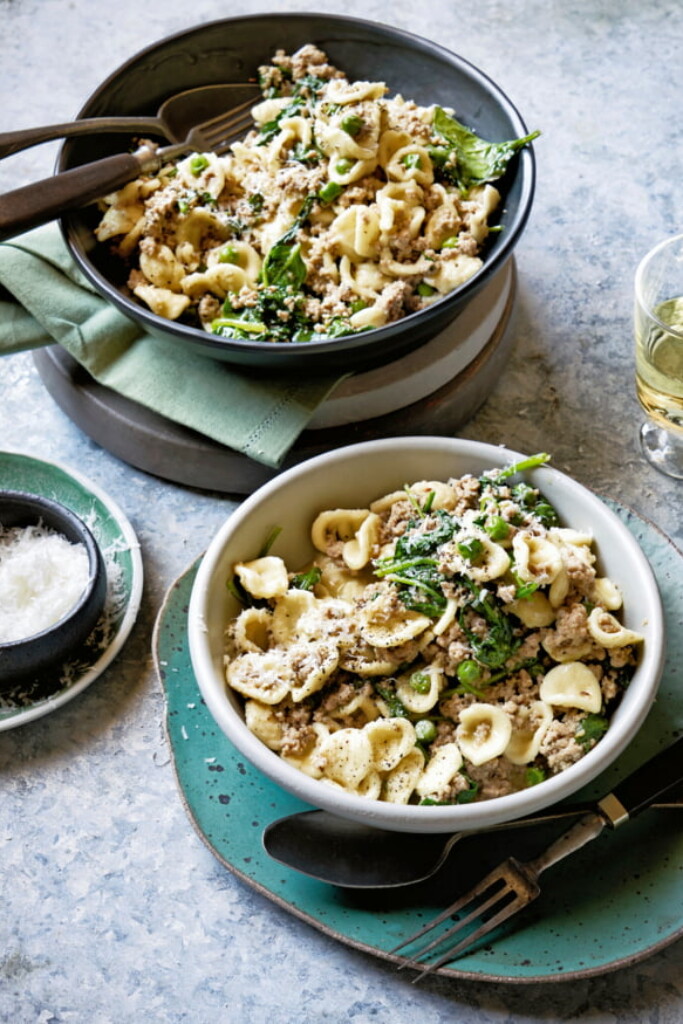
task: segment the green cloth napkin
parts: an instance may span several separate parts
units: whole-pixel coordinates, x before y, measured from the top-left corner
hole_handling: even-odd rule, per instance
[[[90,373],[98,382],[175,422],[199,432],[270,467],[277,467],[319,406],[347,374],[332,377],[291,380],[237,367],[196,354],[171,341],[165,342],[146,333],[96,293],[73,262],[56,223],[33,230],[0,245],[0,283],[9,295],[5,302],[0,287],[0,356],[58,343]]]

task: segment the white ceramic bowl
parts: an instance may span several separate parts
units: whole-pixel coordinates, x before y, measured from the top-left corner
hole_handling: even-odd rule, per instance
[[[224,630],[239,608],[225,586],[235,562],[254,556],[275,526],[283,528],[271,553],[281,555],[291,570],[304,566],[313,554],[308,532],[315,515],[324,508],[363,507],[371,500],[420,479],[443,480],[510,464],[525,456],[504,448],[465,440],[436,437],[406,437],[353,445],[312,459],[289,470],[260,488],[230,516],[210,545],[200,565],[190,600],[188,628],[192,663],[199,688],[216,723],[239,751],[269,778],[307,803],[364,823],[404,832],[446,832],[482,828],[537,811],[571,795],[600,774],[628,745],[643,722],[654,699],[663,666],[665,638],[662,607],[654,575],[642,550],[618,517],[594,493],[548,465],[529,472],[528,481],[541,489],[557,510],[564,525],[593,532],[601,573],[612,578],[623,591],[625,625],[645,635],[641,660],[602,740],[580,761],[556,776],[525,790],[483,802],[446,806],[403,806],[355,796],[311,778],[286,763],[246,729],[238,696],[226,689],[223,662]]]

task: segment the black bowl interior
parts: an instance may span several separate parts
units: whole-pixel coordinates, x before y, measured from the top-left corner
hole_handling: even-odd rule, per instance
[[[78,647],[93,630],[102,612],[106,596],[106,569],[101,551],[92,533],[81,519],[65,506],[48,498],[19,491],[0,492],[0,525],[6,529],[40,524],[62,534],[72,543],[80,543],[86,548],[89,562],[89,576],[87,585],[76,604],[61,620],[45,630],[24,639],[0,644],[0,683],[5,685],[28,675],[37,674],[62,661]]]
[[[79,116],[154,114],[165,99],[184,89],[202,85],[253,80],[259,64],[269,62],[278,47],[292,53],[306,43],[316,43],[351,79],[384,80],[391,91],[424,105],[435,103],[453,108],[459,120],[488,140],[500,141],[527,135],[527,128],[512,102],[487,76],[464,59],[427,40],[390,27],[353,18],[312,14],[273,14],[214,21],[174,35],[140,52],[112,74],[86,102]],[[126,270],[96,243],[92,230],[99,218],[94,206],[64,216],[62,224],[67,243],[83,272],[100,293],[149,332],[189,344],[206,355],[244,365],[313,372],[366,367],[390,361],[440,332],[480,287],[496,272],[510,255],[528,219],[534,191],[535,165],[532,148],[526,147],[513,160],[504,178],[496,184],[504,195],[497,221],[503,229],[491,235],[482,268],[472,279],[431,306],[391,324],[361,334],[298,345],[277,345],[266,342],[222,339],[181,323],[164,321],[130,296],[125,284]],[[126,149],[125,136],[100,135],[68,140],[61,149],[57,168],[63,170]]]

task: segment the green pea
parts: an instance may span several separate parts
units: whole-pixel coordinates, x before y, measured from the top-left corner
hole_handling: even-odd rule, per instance
[[[195,177],[199,176],[204,169],[209,165],[209,161],[207,157],[201,154],[199,154],[191,158],[190,167],[191,172]]]
[[[427,673],[416,671],[410,675],[409,683],[412,689],[416,692],[422,694],[429,692],[431,685],[431,679]]]
[[[402,165],[409,169],[419,169],[421,165],[421,158],[419,153],[406,153],[401,159]]]
[[[233,246],[229,245],[222,250],[219,256],[219,263],[239,264],[239,255]]]
[[[327,203],[331,202],[339,196],[343,190],[342,186],[336,182],[328,181],[321,189],[318,195],[318,197],[322,202]]]
[[[418,741],[424,743],[429,743],[434,740],[437,734],[437,729],[434,723],[427,719],[420,719],[415,725],[415,733]]]
[[[457,248],[459,244],[459,236],[453,235],[445,239],[441,246],[442,249],[448,249]]]
[[[421,296],[425,297],[433,295],[437,290],[423,281],[418,284],[416,290],[417,294]]]
[[[457,666],[457,676],[460,682],[464,684],[474,684],[480,679],[482,672],[480,665],[472,659],[465,659]]]
[[[353,137],[357,136],[363,128],[364,121],[359,115],[350,114],[342,119],[341,124],[342,129],[348,134]]]
[[[336,172],[341,175],[347,174],[351,170],[354,165],[354,161],[350,159],[346,158],[342,158],[336,163],[335,168]]]

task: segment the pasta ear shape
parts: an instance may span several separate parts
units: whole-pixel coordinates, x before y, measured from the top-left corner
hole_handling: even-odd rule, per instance
[[[322,688],[339,663],[339,652],[336,645],[324,641],[299,644],[294,645],[289,649],[294,679],[291,688],[291,695],[293,700],[298,703]]]
[[[283,560],[276,556],[266,556],[249,562],[235,563],[234,571],[245,590],[254,597],[266,599],[283,596],[289,588],[289,580],[286,566]]]
[[[311,735],[307,744],[301,753],[293,754],[281,754],[283,760],[312,778],[321,778],[323,773],[323,760],[321,751],[329,735],[329,730],[324,724],[315,722],[309,728]]]
[[[143,301],[149,307],[151,311],[166,319],[175,320],[186,310],[190,303],[190,299],[185,295],[178,294],[169,289],[159,287],[149,284],[139,283],[132,288],[135,296]]]
[[[405,708],[415,714],[427,714],[438,702],[440,692],[444,684],[444,674],[442,669],[432,664],[421,669],[411,671],[399,677],[396,686],[396,694]]]
[[[316,549],[325,554],[329,552],[330,547],[341,541],[346,541],[353,538],[363,522],[370,514],[370,509],[337,509],[323,511],[316,516],[311,528],[311,540]]]
[[[596,642],[608,649],[619,648],[634,644],[641,643],[644,639],[642,635],[625,627],[609,612],[596,606],[589,615],[587,622],[588,631]]]
[[[264,704],[275,705],[287,696],[293,679],[291,668],[285,656],[275,650],[261,653],[247,652],[228,662],[226,670],[226,680],[231,687],[246,697],[252,698]]]
[[[373,768],[373,755],[372,746],[364,729],[344,728],[331,733],[322,746],[321,754],[323,759],[325,776],[348,790],[356,791]]]
[[[424,755],[419,748],[413,747],[402,759],[398,764],[385,775],[382,790],[382,797],[385,801],[397,804],[407,804],[422,773],[424,765]]]
[[[431,625],[431,620],[426,616],[408,609],[401,604],[392,604],[390,592],[382,591],[378,589],[378,596],[367,603],[359,612],[359,630],[362,637],[371,646],[382,649],[397,647],[417,637]]]
[[[360,783],[356,790],[356,794],[365,798],[375,800],[379,799],[381,795],[382,785],[382,775],[377,771],[371,770]]]
[[[552,707],[542,699],[532,703],[528,708],[520,707],[514,718],[511,738],[504,752],[505,757],[514,764],[521,765],[528,764],[535,759],[539,752],[542,741],[553,719]]]
[[[594,579],[591,594],[591,598],[594,603],[600,605],[608,611],[615,611],[621,608],[623,603],[623,598],[619,587],[610,579],[606,577],[599,577]]]
[[[290,589],[277,600],[272,614],[271,633],[274,641],[279,644],[287,644],[299,639],[306,639],[316,634],[318,627],[319,617],[317,613],[316,598],[312,592],[304,590]]]
[[[370,742],[372,750],[372,763],[376,770],[386,772],[394,768],[409,752],[415,746],[416,738],[414,726],[407,718],[387,718],[378,719],[364,726],[364,731]]]
[[[249,651],[258,653],[265,650],[269,647],[270,635],[270,629],[272,618],[271,612],[266,608],[251,607],[243,610],[237,617],[232,627],[232,641],[236,651],[241,652]]]
[[[140,269],[147,281],[159,288],[166,289],[176,292],[180,290],[182,280],[185,275],[185,269],[176,258],[174,253],[168,246],[164,244],[141,250],[139,258]]]
[[[523,581],[544,585],[551,584],[563,568],[562,557],[557,545],[543,537],[531,534],[526,531],[519,531],[513,538],[513,548],[516,572]]]
[[[506,610],[511,612],[526,626],[531,629],[535,629],[549,626],[555,621],[556,611],[548,597],[540,591],[536,590],[527,597],[513,600],[506,605]]]
[[[456,729],[456,739],[462,755],[475,766],[481,765],[503,754],[509,744],[512,733],[512,723],[510,717],[499,707],[486,703],[473,703],[460,712],[459,723]]]
[[[271,707],[251,698],[245,702],[244,712],[247,728],[271,749],[277,751],[281,749],[283,738],[283,729],[282,725],[275,715]]]
[[[414,787],[419,797],[440,800],[445,797],[453,780],[462,766],[463,760],[461,751],[457,743],[452,742],[436,747],[424,771]]]
[[[511,559],[504,547],[490,539],[484,530],[473,526],[469,526],[457,534],[456,539],[449,543],[443,553],[450,567],[458,571],[464,572],[476,582],[483,583],[503,576],[511,566]],[[477,545],[478,553],[472,560],[461,553],[469,541]]]
[[[539,694],[541,700],[553,706],[577,708],[592,713],[598,713],[602,706],[602,697],[600,685],[592,671],[583,662],[573,661],[555,666],[545,675],[540,685]]]
[[[342,559],[351,570],[359,570],[365,567],[370,560],[375,546],[378,540],[381,523],[379,516],[374,513],[370,512],[361,524],[356,532],[355,537],[345,543],[342,549]]]

